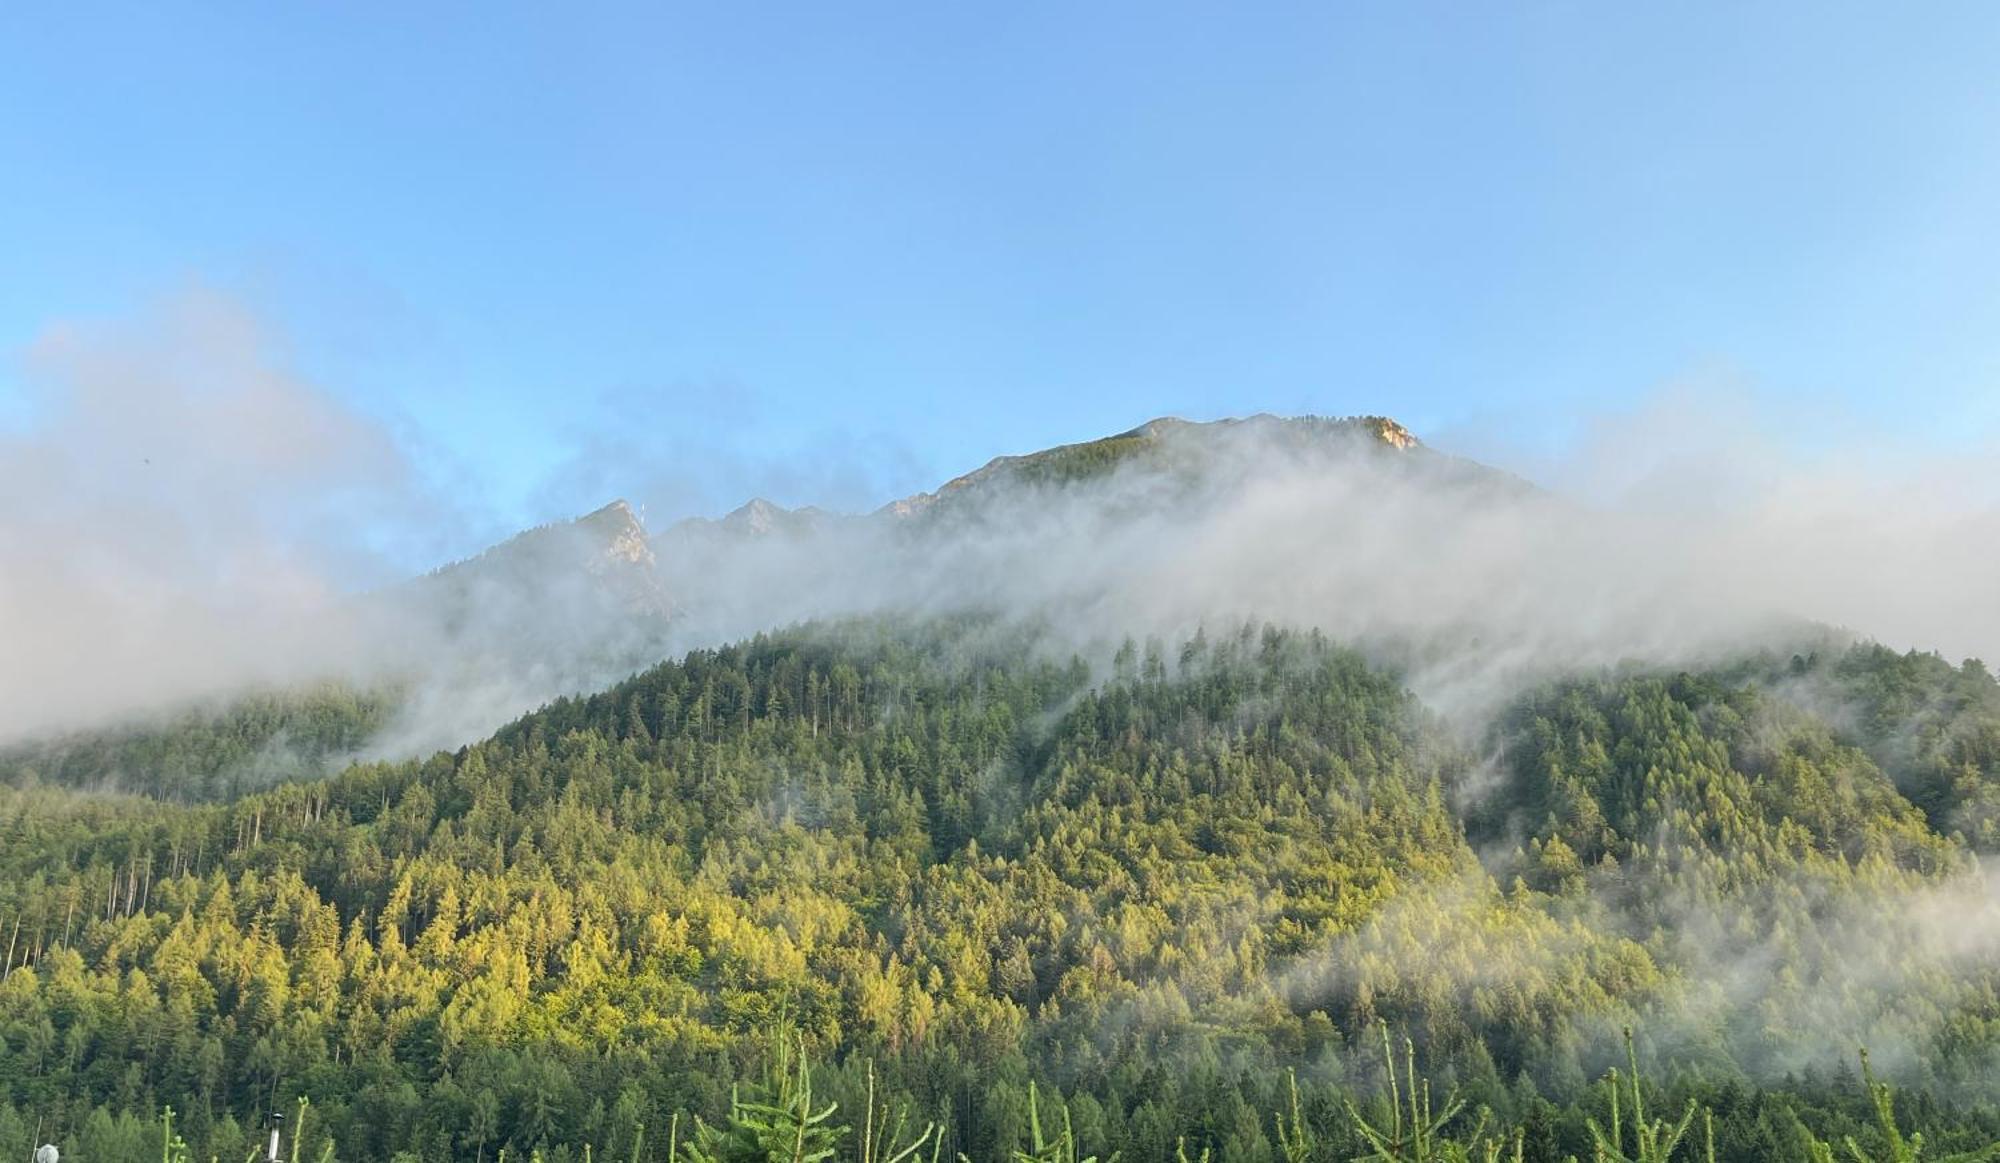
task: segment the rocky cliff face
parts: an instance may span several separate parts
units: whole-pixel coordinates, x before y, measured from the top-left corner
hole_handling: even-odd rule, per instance
[[[416,582],[416,589],[450,622],[478,620],[476,609],[452,609],[453,605],[500,607],[526,614],[547,613],[553,601],[572,606],[581,603],[594,613],[664,618],[672,613],[673,603],[656,575],[656,559],[646,530],[627,501],[618,500],[575,520],[530,529],[469,559],[442,568]]]

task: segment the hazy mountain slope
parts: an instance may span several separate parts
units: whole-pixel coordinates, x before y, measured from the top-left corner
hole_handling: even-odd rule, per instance
[[[762,498],[755,498],[718,519],[688,518],[673,524],[660,536],[662,541],[695,553],[727,540],[810,534],[830,524],[855,519],[811,506],[794,509],[786,509]]]
[[[1201,626],[1251,618],[1322,630],[1403,667],[1424,696],[1475,727],[1524,684],[1634,656],[1657,664],[1704,665],[1797,637],[1797,611],[1765,607],[1756,591],[1716,586],[1713,564],[1671,539],[1677,534],[1555,498],[1506,473],[1434,451],[1388,418],[1254,417],[1202,424],[1164,418],[1101,440],[998,459],[931,492],[855,517],[752,501],[718,521],[684,520],[653,537],[625,503],[524,533],[476,557],[354,603],[319,674],[355,690],[395,686],[401,700],[363,752],[393,758],[466,743],[555,696],[597,689],[671,654],[818,618],[979,613],[1040,622],[1066,650],[1105,660],[1124,633],[1190,636]],[[1994,814],[1936,770],[1925,810]],[[296,775],[298,764],[270,763],[266,775]],[[134,786],[167,787],[157,775],[140,772]]]
[[[974,509],[1008,494],[1101,482],[1118,474],[1166,477],[1178,483],[1185,499],[1201,492],[1241,487],[1248,478],[1280,466],[1329,468],[1360,457],[1392,464],[1400,453],[1407,461],[1458,480],[1515,488],[1523,483],[1501,472],[1431,450],[1395,420],[1384,417],[1282,417],[1261,415],[1199,423],[1166,416],[1114,436],[1021,455],[997,457],[981,468],[947,482],[937,490],[894,501],[879,512],[903,518]]]
[[[426,617],[434,619],[450,634],[490,633],[496,628],[481,623],[511,623],[515,633],[530,632],[551,618],[591,631],[590,637],[610,636],[616,622],[669,618],[674,605],[655,574],[655,556],[645,529],[629,505],[620,499],[571,522],[546,525],[528,530],[469,559],[439,569],[390,595],[393,601],[413,605]]]
[[[478,737],[517,713],[565,693],[599,688],[663,657],[673,610],[643,527],[626,503],[616,502],[575,521],[531,529],[470,559],[353,602],[335,614],[351,646],[346,658],[328,660],[321,680],[195,700],[175,709],[144,714],[107,727],[46,735],[0,745],[0,780],[141,793],[171,799],[225,798],[282,780],[319,776],[361,755],[386,753],[401,756]]]
[[[191,706],[169,715],[150,716],[110,728],[56,734],[0,747],[0,783],[16,786],[48,785],[98,792],[120,792],[187,801],[227,799],[283,781],[320,777],[348,764],[390,724],[403,693],[391,684],[360,690],[339,683],[250,693],[209,705]]]

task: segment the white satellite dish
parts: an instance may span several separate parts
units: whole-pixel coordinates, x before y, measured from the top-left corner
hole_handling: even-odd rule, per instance
[[[60,1154],[58,1148],[52,1144],[45,1144],[36,1149],[34,1156],[34,1163],[59,1163]]]

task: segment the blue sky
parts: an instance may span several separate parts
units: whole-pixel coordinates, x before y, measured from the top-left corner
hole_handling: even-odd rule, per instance
[[[547,520],[625,493],[666,514],[723,510],[748,495],[867,508],[1004,453],[1108,433],[1164,413],[1208,417],[1266,410],[1393,414],[1436,442],[1498,457],[1556,450],[1592,417],[1634,410],[1674,385],[1719,386],[1807,433],[1828,414],[1922,445],[1988,439],[2000,419],[2000,8],[1990,5],[1679,4],[923,5],[28,5],[0,9],[0,350],[15,354],[62,321],[121,318],[194,285],[230,296],[268,323],[303,376],[396,431],[441,485],[478,494],[497,526]],[[22,362],[0,364],[0,420],[33,425]]]

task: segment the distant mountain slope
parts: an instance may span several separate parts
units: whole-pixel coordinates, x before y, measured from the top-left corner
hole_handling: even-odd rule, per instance
[[[1263,414],[1201,423],[1165,416],[1116,435],[1021,455],[997,457],[979,469],[950,480],[936,490],[893,501],[879,512],[903,519],[980,503],[1008,490],[1057,488],[1103,481],[1117,474],[1155,474],[1176,479],[1187,489],[1227,486],[1275,465],[1310,468],[1363,458],[1391,462],[1399,456],[1430,471],[1445,469],[1461,479],[1519,488],[1525,483],[1502,472],[1433,451],[1399,423],[1387,417],[1284,417]]]
[[[49,786],[185,801],[227,800],[280,782],[317,778],[347,765],[388,726],[405,693],[393,684],[357,689],[337,682],[247,693],[217,703],[189,706],[171,714],[149,716],[113,727],[62,733],[0,748],[0,785]]]
[[[655,574],[655,557],[647,532],[629,504],[619,499],[574,521],[544,525],[519,534],[468,559],[439,568],[397,593],[397,600],[411,599],[453,629],[474,623],[483,612],[547,617],[551,602],[584,603],[588,615],[664,618],[671,616],[674,604]]]
[[[810,536],[864,519],[856,516],[836,513],[814,506],[787,509],[760,497],[751,500],[720,518],[687,518],[670,525],[655,539],[663,554],[670,558],[724,551],[747,542],[768,538],[797,538]]]
[[[1325,629],[1348,641],[1443,634],[1456,646],[1567,633],[1598,634],[1601,621],[1541,578],[1509,581],[1492,567],[1527,568],[1550,521],[1524,524],[1518,518],[1551,499],[1510,474],[1436,451],[1389,417],[1254,417],[1203,422],[1164,417],[1108,437],[1000,458],[927,491],[857,516],[752,500],[720,519],[688,519],[651,534],[631,506],[618,500],[577,519],[533,528],[472,557],[354,602],[342,631],[353,646],[316,676],[345,689],[397,691],[396,710],[375,723],[361,753],[396,757],[461,744],[557,696],[599,689],[671,654],[811,619],[904,613],[997,612],[1059,621],[1086,652],[1125,631],[1187,633],[1209,618],[1252,616]],[[158,790],[171,782],[156,771],[125,772],[127,786]],[[266,778],[293,778],[302,768],[284,761],[260,764]],[[1578,596],[1591,602],[1617,588],[1594,582]],[[208,784],[231,789],[259,782],[254,774]],[[1545,650],[1540,640],[1513,646],[1516,654]]]
[[[0,781],[137,793],[168,799],[226,799],[282,781],[317,777],[366,754],[404,755],[460,743],[558,695],[602,687],[662,658],[674,610],[643,527],[629,506],[620,500],[576,520],[530,529],[475,556],[358,600],[343,614],[366,656],[366,666],[348,671],[329,664],[324,679],[197,700],[105,727],[62,732],[0,745]]]
[[[715,580],[734,577],[745,566],[796,575],[798,563],[782,562],[784,548],[808,545],[826,559],[878,553],[886,530],[920,553],[954,548],[923,543],[941,516],[1018,526],[1032,522],[1034,508],[1056,492],[1121,513],[1133,502],[1114,486],[1145,481],[1148,508],[1203,504],[1276,470],[1304,472],[1365,464],[1403,467],[1433,484],[1443,481],[1508,489],[1524,486],[1504,473],[1438,453],[1387,417],[1326,418],[1259,416],[1208,422],[1161,418],[1110,437],[995,459],[978,469],[860,517],[809,507],[787,509],[757,497],[718,519],[689,518],[651,536],[629,504],[619,500],[574,521],[531,529],[468,560],[442,568],[411,586],[423,618],[458,638],[473,636],[503,642],[525,639],[538,662],[583,650],[600,652],[637,631],[650,649],[659,627],[682,613],[700,619],[704,605],[730,600]]]

